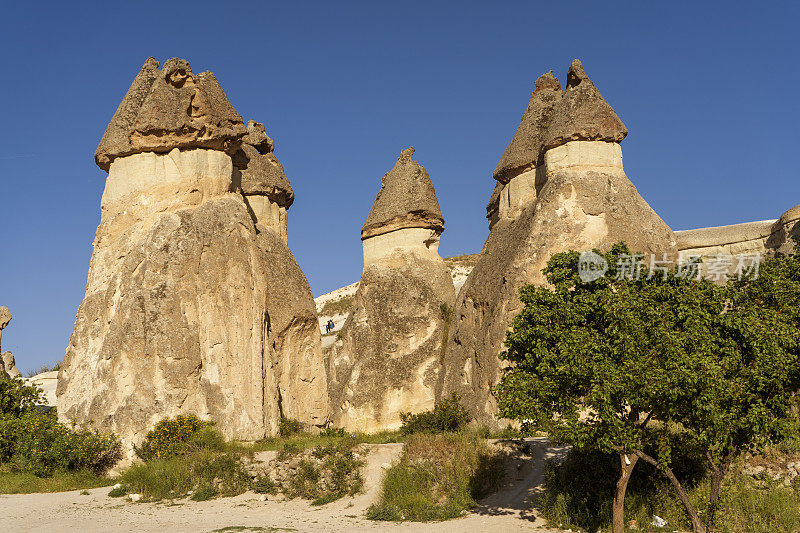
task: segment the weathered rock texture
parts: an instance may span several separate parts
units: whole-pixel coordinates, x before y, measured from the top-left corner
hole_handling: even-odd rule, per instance
[[[781,218],[722,226],[676,231],[678,251],[682,257],[698,256],[710,261],[719,256],[756,255],[764,255],[777,252],[788,254],[794,251],[794,237],[800,237],[800,204],[782,214]],[[735,263],[730,269],[735,269]]]
[[[235,153],[233,159],[242,191],[257,223],[275,229],[287,243],[287,211],[294,201],[294,193],[286,176],[282,165],[274,155],[274,142],[266,135],[264,125],[251,120],[241,149]]]
[[[0,343],[0,375],[5,375],[11,377],[19,377],[21,374],[15,365],[15,361],[13,355],[10,351],[2,352],[1,345]],[[2,338],[2,331],[10,323],[12,316],[8,308],[3,305],[0,309],[0,342]]]
[[[264,125],[250,120],[242,149],[233,160],[242,161],[242,153],[248,160],[240,170],[242,191],[256,223],[258,233],[257,242],[270,266],[266,273],[270,297],[268,308],[273,345],[276,356],[276,376],[279,387],[282,415],[310,426],[320,427],[330,423],[330,407],[327,389],[327,378],[322,351],[322,341],[315,304],[310,286],[287,244],[287,211],[294,201],[294,194],[281,164],[273,154],[275,143],[266,135]]]
[[[60,418],[116,431],[127,445],[137,441],[161,418],[189,412],[214,421],[228,438],[251,440],[277,433],[282,405],[325,423],[326,380],[302,370],[310,357],[322,369],[321,350],[308,349],[320,336],[294,342],[286,337],[294,319],[290,307],[303,300],[307,283],[281,237],[255,223],[241,192],[230,154],[238,149],[246,130],[211,73],[193,77],[188,62],[170,59],[161,72],[154,60],[148,60],[111,121],[98,150],[98,165],[109,169],[88,277],[86,295],[77,312],[76,322],[60,373],[57,392]],[[299,319],[317,324],[309,290],[310,316]],[[299,293],[292,302],[282,292],[284,285]]]
[[[432,408],[435,403],[449,313],[455,297],[452,279],[447,266],[438,254],[438,242],[444,223],[430,178],[423,167],[411,159],[413,149],[403,150],[393,170],[384,176],[380,190],[363,230],[364,268],[354,300],[353,308],[340,334],[341,338],[329,352],[330,389],[335,424],[349,430],[370,432],[400,428],[400,412],[417,412]]]
[[[394,168],[382,178],[380,190],[363,226],[361,236],[362,240],[404,228],[419,228],[428,229],[441,233],[444,228],[444,222],[432,183],[426,169],[411,159],[414,153],[413,147],[402,151]]]
[[[240,146],[242,137],[246,132],[243,120],[230,103],[212,72],[205,72],[194,75],[188,62],[175,58],[168,60],[160,71],[158,62],[152,56],[144,64],[114,115],[95,153],[95,160],[102,169],[108,171],[111,163],[115,158],[142,152],[167,153],[173,149],[210,148],[233,154]]]
[[[506,168],[504,189],[527,174],[529,191],[506,216],[496,217],[476,265],[459,294],[455,307],[444,366],[441,394],[458,393],[477,418],[486,423],[495,423],[496,405],[490,390],[501,376],[501,362],[498,358],[510,321],[523,308],[517,291],[526,283],[547,284],[541,272],[552,254],[568,250],[607,249],[617,241],[624,241],[636,252],[674,255],[676,251],[675,235],[642,198],[624,173],[619,143],[627,132],[622,123],[585,74],[579,62],[575,61],[570,68],[566,90],[559,96],[557,84],[549,73],[540,78],[524,119],[538,120],[524,131],[536,131],[537,147],[526,146],[526,156],[508,166],[506,153],[497,168]],[[558,97],[554,105],[536,103],[539,94]],[[533,108],[541,109],[536,113],[528,113]]]

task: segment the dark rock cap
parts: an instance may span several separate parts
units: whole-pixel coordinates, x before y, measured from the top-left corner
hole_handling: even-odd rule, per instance
[[[561,100],[562,88],[557,78],[549,71],[536,80],[535,87],[516,133],[507,147],[494,171],[494,179],[506,183],[516,175],[525,170],[537,165],[545,135],[550,121],[550,116],[553,109]]]
[[[256,148],[260,154],[266,154],[274,151],[274,142],[266,133],[264,124],[249,119],[247,127],[247,133],[243,138],[243,142]]]
[[[432,182],[425,168],[412,159],[414,148],[410,147],[402,151],[393,169],[382,177],[381,186],[362,230],[361,240],[403,228],[428,228],[440,231],[444,231],[444,222]]]
[[[219,150],[232,154],[237,150],[246,131],[243,120],[230,103],[213,73],[207,71],[194,76],[188,61],[176,58],[166,61],[163,68],[159,70],[159,63],[152,57],[146,61],[111,120],[95,153],[95,160],[100,167],[107,171],[114,158],[142,152],[166,153],[175,148],[207,148]]]
[[[560,101],[552,111],[544,140],[543,150],[553,148],[574,140],[620,142],[625,138],[628,131],[613,109],[605,100],[586,74],[580,61],[575,59],[569,68],[566,88]]]
[[[241,185],[242,193],[246,195],[261,195],[265,196],[282,207],[289,208],[294,200],[294,193],[289,181],[286,176],[282,165],[272,152],[261,154],[255,146],[245,143],[240,150],[234,157],[234,164],[241,170]]]

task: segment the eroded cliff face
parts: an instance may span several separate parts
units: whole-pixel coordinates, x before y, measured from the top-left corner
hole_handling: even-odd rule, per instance
[[[85,297],[78,310],[76,323],[58,380],[59,418],[116,431],[126,444],[138,441],[159,419],[181,413],[193,413],[216,422],[226,437],[251,440],[277,433],[280,415],[273,349],[269,333],[268,261],[256,242],[256,229],[240,195],[232,190],[232,164],[229,155],[216,150],[198,149],[183,151],[175,149],[168,154],[142,153],[113,160],[102,201],[102,215],[94,245]]]
[[[562,96],[550,73],[540,78],[524,118],[539,122],[520,128],[512,143],[513,162],[506,151],[496,173],[498,182],[489,207],[491,230],[477,263],[458,296],[443,366],[442,396],[457,392],[479,421],[496,424],[497,406],[490,390],[501,378],[502,364],[498,356],[502,351],[504,338],[512,319],[523,308],[517,291],[525,284],[547,284],[541,272],[553,254],[569,250],[608,249],[616,242],[625,241],[636,253],[677,255],[675,235],[642,198],[623,170],[621,149],[618,143],[628,131],[586,76],[577,60],[570,68],[567,87]],[[502,208],[503,194],[516,200]],[[529,146],[532,141],[540,144],[535,148]],[[561,99],[552,103],[554,93]],[[524,179],[524,187],[514,185]],[[498,208],[493,211],[493,202],[498,202]],[[531,108],[543,110],[531,114]],[[521,137],[519,131],[530,132]]]
[[[397,249],[392,255],[365,267],[351,313],[341,331],[341,339],[333,347],[329,362],[330,388],[335,425],[351,431],[375,432],[400,428],[400,412],[419,412],[433,408],[436,400],[448,317],[442,306],[451,306],[455,298],[452,279],[442,259]]]

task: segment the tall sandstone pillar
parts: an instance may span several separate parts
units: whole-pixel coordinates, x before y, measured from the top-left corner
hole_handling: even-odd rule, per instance
[[[453,283],[447,267],[438,253],[438,246],[444,223],[432,183],[425,168],[412,159],[414,148],[408,148],[402,152],[393,169],[383,177],[380,190],[362,229],[364,268],[351,313],[341,331],[341,339],[332,348],[329,366],[330,385],[335,424],[349,430],[369,432],[400,428],[400,412],[418,412],[432,408],[435,403],[449,311],[455,298]]]
[[[59,418],[118,432],[129,450],[162,417],[191,413],[215,421],[227,438],[251,440],[277,433],[281,414],[280,363],[270,313],[277,305],[273,267],[259,240],[259,232],[241,190],[231,156],[240,151],[247,129],[211,72],[194,75],[187,61],[172,58],[161,67],[152,57],[145,62],[107,128],[95,155],[98,165],[109,173],[101,202],[101,219],[93,246],[85,297],[81,304],[59,376],[58,391]]]
[[[250,120],[241,150],[234,154],[234,181],[240,182],[246,204],[256,224],[256,241],[269,266],[265,273],[269,294],[268,307],[270,339],[275,357],[274,365],[279,391],[281,414],[285,417],[299,421],[309,427],[321,427],[330,423],[330,407],[327,389],[327,380],[316,308],[310,286],[288,246],[287,229],[287,212],[294,200],[294,193],[281,163],[274,155],[274,142],[266,134],[264,124]]]
[[[627,129],[585,73],[580,62],[576,59],[570,67],[565,91],[551,72],[540,77],[516,133],[495,170],[496,186],[486,210],[491,230],[477,264],[460,292],[456,303],[444,367],[442,394],[458,393],[479,420],[490,424],[496,422],[497,406],[490,389],[500,380],[502,367],[499,357],[510,321],[523,309],[518,292],[524,284],[546,284],[542,271],[551,255],[568,250],[607,249],[616,242],[625,241],[633,252],[676,255],[676,241],[673,233],[644,200],[624,173],[620,143],[627,134]]]

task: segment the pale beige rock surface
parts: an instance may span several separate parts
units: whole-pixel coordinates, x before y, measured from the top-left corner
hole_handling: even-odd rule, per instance
[[[127,445],[138,440],[162,417],[190,412],[215,421],[226,436],[250,441],[277,432],[279,414],[278,389],[274,368],[275,358],[269,332],[267,272],[271,268],[256,241],[256,229],[240,195],[231,192],[232,166],[229,156],[219,151],[201,149],[164,154],[144,153],[113,160],[102,202],[102,215],[91,260],[85,298],[78,310],[76,323],[59,376],[57,393],[60,419],[92,424],[118,433]]]
[[[381,187],[362,231],[364,267],[351,311],[339,335],[340,340],[328,349],[328,373],[334,423],[349,430],[370,432],[400,428],[400,412],[417,412],[433,408],[435,404],[447,318],[443,310],[452,306],[455,296],[452,278],[447,266],[438,254],[438,242],[444,223],[430,178],[423,167],[411,159],[413,148],[402,152],[393,170],[384,176]]]
[[[496,186],[487,210],[491,229],[478,261],[458,295],[443,367],[441,394],[458,393],[479,421],[496,424],[497,405],[490,391],[501,377],[501,353],[506,332],[512,319],[523,308],[517,291],[526,283],[547,284],[541,272],[552,254],[568,250],[607,249],[616,242],[625,241],[634,252],[676,255],[675,235],[642,198],[624,173],[621,150],[618,144],[627,134],[625,127],[586,75],[579,61],[570,66],[566,90],[561,96],[555,85],[546,93],[558,99],[535,115],[540,122],[526,126],[528,144],[519,144],[526,149],[511,152],[526,155],[527,166],[517,163],[499,166],[494,175],[505,183]],[[541,144],[537,147],[529,146],[532,138]],[[505,154],[501,163],[510,160]]]

